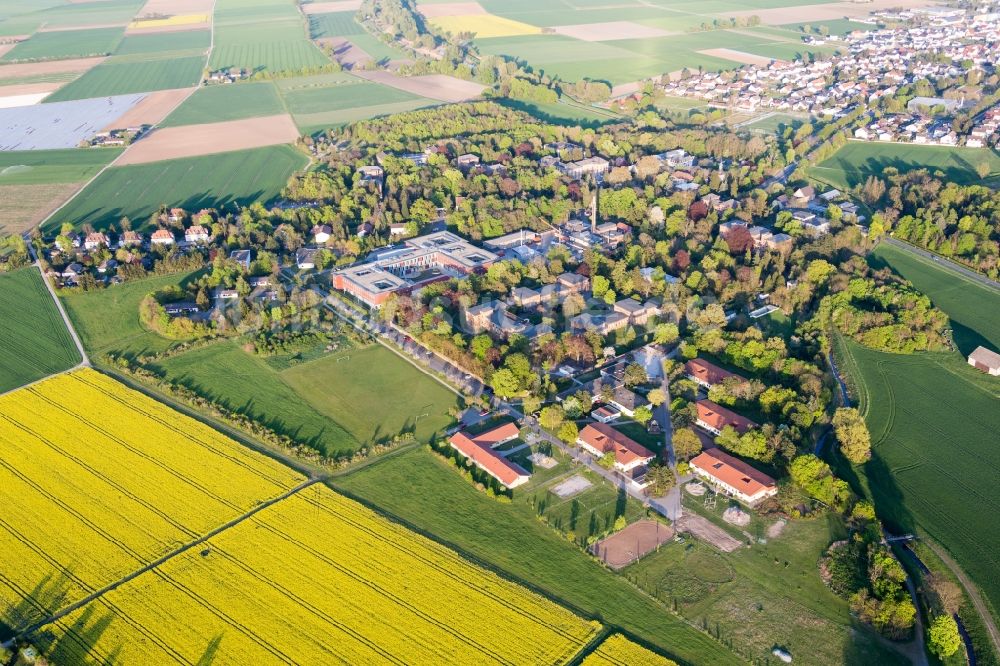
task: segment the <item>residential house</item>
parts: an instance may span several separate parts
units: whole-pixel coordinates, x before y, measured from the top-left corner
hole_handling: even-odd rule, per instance
[[[470,460],[474,465],[494,478],[506,487],[512,489],[528,482],[530,475],[522,468],[495,452],[495,448],[518,437],[519,433],[516,424],[508,423],[476,435],[471,435],[465,431],[456,432],[449,440],[450,446]]]
[[[777,494],[777,487],[774,479],[744,462],[716,448],[708,448],[690,461],[691,470],[698,476],[713,486],[716,490],[752,506],[766,498]]]
[[[143,242],[143,237],[140,233],[133,231],[126,231],[119,237],[119,247],[122,248],[133,246],[141,246]]]
[[[593,423],[585,426],[578,436],[577,443],[584,449],[600,459],[609,453],[614,457],[613,469],[621,473],[641,487],[645,487],[643,480],[648,464],[655,460],[656,454],[606,423]]]
[[[630,324],[635,325],[644,326],[648,323],[649,319],[657,317],[661,312],[659,304],[651,300],[644,303],[640,301],[630,298],[618,300],[614,305],[614,311],[627,317]]]
[[[740,435],[759,426],[757,423],[709,400],[705,399],[696,402],[697,414],[696,424],[706,430],[718,436],[725,427],[732,426]]]
[[[1000,354],[979,345],[968,357],[968,364],[981,371],[993,376],[1000,376]]]
[[[252,258],[252,251],[248,249],[232,251],[229,258],[239,264],[243,269],[245,271],[249,271]]]
[[[463,154],[456,158],[456,166],[463,171],[467,171],[480,165],[480,157],[473,154]]]
[[[191,244],[206,243],[211,240],[211,235],[207,229],[200,225],[193,225],[185,231],[185,241]]]
[[[726,379],[730,377],[743,378],[739,375],[728,371],[706,360],[700,358],[696,358],[688,361],[685,365],[686,376],[693,381],[706,388],[722,383]]]
[[[596,156],[574,162],[566,163],[561,165],[561,171],[566,175],[575,179],[579,179],[589,175],[599,178],[608,172],[610,168],[610,164],[608,160]]]
[[[600,422],[607,424],[613,422],[621,417],[621,413],[612,407],[608,406],[601,406],[591,412],[591,417]]]
[[[320,245],[324,245],[331,239],[332,231],[332,226],[323,224],[313,226],[311,231],[315,244]]]
[[[296,252],[296,265],[301,270],[310,270],[315,268],[315,257],[319,250],[316,248],[299,248]]]
[[[390,236],[401,236],[407,234],[407,223],[402,223],[396,222],[389,225]]]
[[[603,336],[607,336],[615,331],[628,327],[629,321],[628,317],[616,312],[609,313],[583,313],[570,319],[569,323],[571,330],[581,333],[587,331],[594,331]]]
[[[160,245],[167,246],[175,244],[175,239],[173,233],[166,229],[159,229],[153,233],[150,241],[152,245]]]
[[[110,243],[107,236],[103,233],[99,232],[94,232],[87,235],[84,242],[84,248],[89,251],[95,250],[101,247],[110,247]]]

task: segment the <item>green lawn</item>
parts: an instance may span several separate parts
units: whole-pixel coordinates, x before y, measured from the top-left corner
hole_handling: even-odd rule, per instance
[[[158,363],[154,368],[169,378],[230,409],[243,413],[275,430],[330,455],[350,453],[367,444],[384,441],[404,431],[412,431],[419,439],[427,439],[453,422],[446,410],[457,402],[456,396],[381,345],[335,353],[279,372],[266,360],[245,352],[236,342],[222,342],[171,357]]]
[[[685,544],[669,543],[626,570],[624,575],[666,603],[676,604],[684,616],[707,623],[711,631],[734,645],[737,652],[753,663],[771,663],[771,649],[778,644],[789,650],[797,664],[905,664],[905,660],[881,647],[869,630],[853,626],[847,603],[828,590],[821,580],[816,564],[826,548],[832,541],[845,536],[838,520],[815,519],[788,522],[780,536],[732,553],[723,553],[702,542],[688,538]]]
[[[82,182],[89,179],[121,153],[121,149],[66,149],[60,150],[21,151],[0,152],[0,185],[29,185]]]
[[[108,169],[65,207],[48,225],[49,230],[56,229],[66,220],[80,226],[88,223],[102,229],[126,216],[135,222],[136,228],[147,228],[149,217],[162,205],[182,207],[189,210],[269,201],[278,195],[292,173],[306,165],[307,158],[291,146],[276,146]]]
[[[102,356],[110,353],[129,357],[162,352],[174,346],[176,342],[145,329],[140,322],[138,313],[141,300],[148,294],[164,286],[182,284],[193,276],[177,274],[149,278],[117,285],[111,288],[62,296],[63,304],[86,350],[94,362],[100,362]]]
[[[205,51],[211,44],[211,30],[186,30],[182,31],[132,35],[125,36],[115,52],[116,56],[197,50]]]
[[[915,284],[951,317],[959,352],[894,355],[873,351],[847,341],[844,365],[854,382],[874,443],[874,459],[863,467],[843,470],[860,488],[869,488],[881,516],[897,531],[923,530],[951,552],[996,609],[1000,607],[1000,557],[994,545],[1000,542],[1000,501],[992,491],[1000,470],[1000,448],[996,447],[1000,430],[1000,383],[967,365],[964,354],[977,343],[1000,346],[1000,292],[990,291],[936,265],[895,248],[880,246],[871,260],[874,265],[888,265]]]
[[[45,32],[39,32],[17,45],[0,59],[5,62],[29,60],[49,60],[106,55],[114,52],[122,38],[124,32],[123,28],[96,28],[98,29]]]
[[[80,356],[37,269],[33,267],[27,267],[10,273],[0,274],[0,394],[54,373],[69,369],[80,362]]]
[[[62,101],[190,87],[196,85],[200,81],[206,57],[196,56],[142,60],[133,60],[129,57],[123,60],[112,58],[95,67],[76,80],[46,98],[46,102]]]
[[[481,563],[524,582],[581,613],[615,627],[621,627],[684,662],[715,665],[737,663],[737,658],[719,643],[676,618],[665,605],[658,604],[601,565],[536,518],[534,510],[525,503],[502,504],[481,494],[449,465],[427,450],[419,449],[383,459],[335,481],[337,488],[373,505]]]
[[[836,153],[810,170],[810,176],[840,188],[852,187],[864,182],[870,175],[880,176],[887,167],[895,168],[902,172],[926,168],[933,174],[939,170],[944,173],[945,180],[965,184],[982,182],[976,171],[977,164],[985,163],[990,166],[990,179],[1000,178],[1000,155],[987,148],[973,148],[851,141]]]
[[[497,98],[497,102],[505,106],[526,112],[546,123],[567,126],[597,127],[620,121],[619,117],[607,111],[568,103],[547,103],[531,102],[506,98]]]
[[[271,81],[220,85],[214,85],[200,88],[164,120],[162,126],[173,126],[217,122],[281,114],[285,112],[285,108],[275,86]]]
[[[539,515],[543,516],[551,527],[574,536],[579,545],[586,546],[588,537],[599,536],[611,531],[617,518],[622,515],[630,523],[645,517],[645,512],[641,504],[594,473],[587,471],[580,471],[594,484],[588,490],[563,500],[550,490],[565,478],[560,478],[531,493],[527,499],[519,495],[518,502],[527,501]]]

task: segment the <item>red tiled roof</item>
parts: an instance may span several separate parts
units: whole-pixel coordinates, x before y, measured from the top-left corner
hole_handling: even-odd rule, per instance
[[[604,453],[614,453],[616,462],[622,465],[628,465],[639,460],[646,460],[656,457],[654,453],[617,430],[603,423],[593,423],[588,425],[579,433],[579,439],[591,447]]]
[[[471,437],[470,439],[478,444],[485,445],[492,448],[500,443],[510,440],[519,436],[519,429],[515,423],[509,422],[482,433]]]
[[[703,359],[695,358],[687,362],[685,367],[688,374],[702,381],[712,385],[720,383],[729,377],[740,377],[740,375],[730,372],[711,363]]]
[[[518,479],[526,475],[523,471],[493,451],[490,447],[490,441],[495,442],[503,441],[507,437],[499,437],[494,434],[509,428],[513,428],[515,437],[518,431],[514,424],[508,424],[477,436],[473,440],[464,431],[453,434],[449,441],[453,447],[503,484],[509,487],[517,483]]]
[[[717,448],[707,449],[690,461],[691,465],[703,471],[710,476],[752,498],[763,492],[773,489],[775,485],[774,479],[736,458],[725,453]]]
[[[720,431],[726,426],[732,426],[741,434],[753,428],[758,428],[758,424],[707,399],[696,402],[699,420]]]

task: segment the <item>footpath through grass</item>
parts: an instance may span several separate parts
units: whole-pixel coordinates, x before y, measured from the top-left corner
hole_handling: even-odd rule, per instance
[[[881,517],[897,532],[924,531],[947,549],[975,582],[994,609],[1000,608],[1000,554],[995,547],[1000,541],[1000,501],[994,491],[1000,471],[1000,382],[968,366],[964,356],[978,343],[996,347],[1000,341],[1000,294],[902,249],[882,245],[869,259],[876,266],[887,265],[910,281],[951,317],[958,352],[900,355],[877,352],[847,340],[843,346],[847,356],[845,366],[852,373],[873,440],[873,460],[861,468],[841,468],[843,473],[872,494]]]
[[[483,495],[437,456],[422,448],[383,459],[335,481],[337,487],[428,534],[480,562],[516,578],[581,613],[622,629],[656,646],[682,663],[721,664],[739,663],[735,655],[718,642],[690,626],[622,578],[611,573],[536,518],[534,510],[525,503],[502,504]]]
[[[0,274],[0,394],[57,372],[69,369],[79,363],[81,359],[69,333],[36,267],[26,267],[10,273]]]

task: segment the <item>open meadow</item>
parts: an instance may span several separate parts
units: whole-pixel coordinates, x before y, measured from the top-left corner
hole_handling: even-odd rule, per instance
[[[948,550],[976,583],[995,609],[1000,608],[1000,558],[992,545],[1000,541],[1000,503],[990,491],[1000,471],[1000,451],[995,447],[1000,426],[1000,384],[967,365],[964,355],[978,344],[1000,347],[1000,292],[992,291],[903,250],[883,245],[870,258],[875,265],[887,265],[909,280],[950,316],[958,352],[898,355],[875,352],[847,340],[842,348],[845,369],[855,384],[860,404],[872,435],[874,459],[862,468],[855,469],[860,485],[868,487],[881,516],[898,532],[923,531]]]
[[[901,172],[924,169],[932,173],[942,171],[945,180],[962,184],[968,184],[982,181],[975,170],[978,164],[987,163],[991,172],[987,179],[1000,179],[1000,155],[987,148],[975,148],[872,142],[851,141],[833,155],[810,169],[810,176],[838,188],[848,188],[861,184],[870,176],[880,176],[886,168],[894,168]]]
[[[235,343],[223,342],[177,355],[158,363],[153,367],[165,377],[233,410],[244,414],[276,431],[329,455],[349,454],[366,445],[386,440],[402,432],[413,432],[418,439],[426,440],[452,423],[448,408],[457,404],[458,397],[381,345],[343,351],[279,370],[263,359],[248,353]]]
[[[69,333],[36,268],[26,267],[10,273],[0,273],[0,394],[78,364],[81,359]]]
[[[79,226],[88,223],[103,229],[127,216],[134,221],[136,229],[148,229],[148,219],[161,205],[182,207],[188,210],[265,202],[275,198],[295,171],[305,167],[308,158],[290,145],[269,147],[136,165],[110,168],[103,173],[51,219],[47,229],[56,229],[67,220]]]
[[[288,491],[303,480],[297,473],[92,370],[79,370],[0,397],[0,502],[5,507],[0,522],[0,638],[6,639],[12,630],[22,630],[71,603],[77,602],[205,533]]]
[[[370,502],[406,524],[426,532],[472,558],[520,580],[530,581],[535,588],[589,616],[600,617],[604,622],[623,629],[679,660],[717,664],[740,663],[727,648],[671,613],[667,605],[656,602],[613,573],[536,518],[536,511],[524,500],[502,505],[471,486],[452,466],[429,451],[420,448],[385,458],[336,480],[336,487],[366,502]]]

